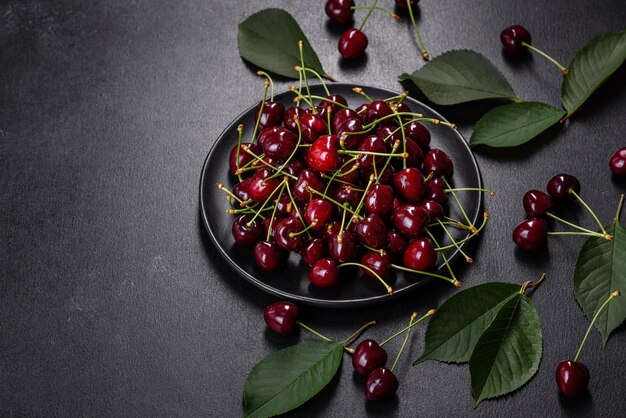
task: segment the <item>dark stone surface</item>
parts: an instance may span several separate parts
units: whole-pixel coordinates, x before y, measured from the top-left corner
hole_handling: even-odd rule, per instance
[[[286,8],[300,23],[328,72],[341,80],[401,90],[396,75],[423,66],[408,22],[398,24],[381,14],[374,14],[365,28],[371,41],[366,58],[355,64],[341,61],[335,47],[340,31],[327,22],[322,1],[85,1],[8,0],[0,3],[0,363],[0,414],[7,416],[236,416],[242,413],[242,384],[252,365],[270,352],[310,336],[280,337],[265,331],[261,309],[273,299],[235,275],[220,259],[208,240],[198,216],[198,182],[202,162],[215,139],[234,117],[259,99],[262,82],[239,58],[236,45],[236,25],[250,13],[269,6]],[[549,252],[538,256],[516,252],[509,233],[524,216],[520,198],[529,188],[542,188],[556,172],[569,172],[581,178],[583,193],[602,220],[611,219],[626,182],[612,179],[606,163],[611,153],[625,144],[626,76],[623,66],[563,129],[553,129],[525,147],[513,150],[480,151],[477,155],[486,185],[499,193],[486,203],[492,220],[474,252],[476,263],[462,272],[465,286],[496,280],[522,282],[547,270],[549,277],[532,295],[543,325],[544,353],[539,373],[519,392],[473,408],[467,367],[428,362],[415,367],[409,365],[422,351],[424,327],[417,330],[397,369],[401,387],[395,400],[375,405],[364,400],[361,379],[355,378],[347,361],[337,379],[314,400],[294,412],[292,416],[577,416],[622,415],[626,407],[624,392],[626,363],[626,331],[620,326],[603,351],[599,334],[593,331],[582,356],[592,375],[589,393],[578,399],[560,398],[553,379],[557,361],[573,355],[588,323],[572,295],[572,270],[583,237],[552,238]],[[536,55],[515,63],[502,55],[498,37],[503,26],[517,22],[528,28],[536,45],[566,63],[583,44],[602,32],[619,30],[626,20],[623,1],[467,1],[421,2],[419,24],[431,55],[465,47],[483,53],[505,74],[521,98],[559,104],[561,75],[556,68]],[[368,335],[380,339],[406,324],[411,311],[436,307],[456,290],[435,282],[407,298],[370,308],[336,311],[304,307],[304,321],[324,333],[340,339],[370,319],[380,322]],[[469,137],[473,123],[489,104],[437,108]],[[592,219],[580,209],[572,216],[591,227]],[[280,79],[277,89],[284,90],[290,83]],[[393,358],[399,344],[389,348]]]

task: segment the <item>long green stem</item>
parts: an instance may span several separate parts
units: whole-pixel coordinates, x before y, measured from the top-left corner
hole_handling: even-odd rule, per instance
[[[373,9],[384,12],[395,20],[398,21],[400,20],[400,17],[391,11],[382,7],[373,7]],[[353,6],[349,8],[353,10],[365,9],[369,9],[372,7],[368,6]]]
[[[255,127],[252,136],[251,143],[255,143],[256,137],[257,131],[258,133],[258,128],[264,107],[267,96],[267,92],[269,84],[269,82],[267,78],[266,78],[264,82],[264,85],[263,98],[260,105],[257,118],[256,119]]]
[[[459,252],[459,253],[465,257],[467,263],[471,264],[472,262],[473,264],[473,259],[466,254],[461,248],[458,243],[454,240],[454,238],[447,229],[443,223],[442,224],[440,220],[438,220],[440,225],[443,229],[445,233],[451,241],[454,246]]]
[[[489,217],[486,211],[483,214],[483,221],[478,229],[463,239],[457,242],[457,244],[461,244],[468,241],[480,233],[484,228],[486,224]],[[443,251],[455,247],[454,243],[444,247],[435,248],[435,251]],[[466,229],[471,229],[465,225],[455,222],[456,226],[460,226]],[[442,222],[442,224],[447,224],[446,222]]]
[[[603,235],[597,232],[593,231],[572,223],[561,218],[557,216],[550,212],[546,212],[546,215],[551,218],[556,220],[557,221],[576,229],[585,233],[588,234],[599,237],[603,237]]]
[[[603,235],[607,240],[611,240],[612,238],[605,230],[602,224],[590,207],[587,204],[574,190],[570,188],[569,193],[573,194],[582,205],[584,206],[594,219],[598,225],[603,234]]]
[[[417,325],[425,319],[435,314],[435,310],[431,309],[424,315],[416,321],[404,328],[394,334],[378,345],[381,346],[381,347],[413,327]]]
[[[307,94],[312,104],[311,93],[309,87],[308,78],[306,74],[306,67],[304,62],[303,51],[303,42],[301,39],[299,42],[298,40],[298,45],[301,63],[301,66],[303,73]],[[313,114],[317,114],[315,107],[312,106],[311,110],[312,110]]]
[[[325,92],[327,96],[330,96],[330,93],[327,87],[325,82],[321,76],[318,72],[310,68],[305,68],[304,70],[309,72],[315,75],[320,81]],[[312,98],[315,98],[315,96],[312,96]]]
[[[603,303],[594,316],[588,328],[581,344],[575,356],[574,361],[575,363],[578,359],[584,345],[594,324],[602,311],[608,304],[612,300],[617,297],[621,295],[621,290],[616,290],[610,294],[606,301]]]
[[[356,338],[367,329],[367,328],[376,324],[376,321],[370,321],[363,325],[356,331],[343,341],[342,344],[345,346],[351,344],[355,338]]]
[[[449,282],[456,287],[460,287],[461,283],[457,280],[452,279],[448,277],[435,273],[424,271],[412,269],[402,266],[394,264],[391,264],[391,267],[400,270],[408,272],[420,274],[441,279]]]
[[[445,265],[449,272],[451,277],[454,281],[458,282],[458,281],[451,267],[448,259],[445,253],[446,252],[441,252],[441,256],[443,260]],[[435,251],[437,251],[440,247],[438,241],[428,228],[424,229],[428,235],[435,245],[436,246]]]
[[[376,0],[372,6],[370,6],[370,10],[369,11],[365,17],[363,21],[359,27],[358,30],[361,31],[363,27],[369,18],[375,7],[376,7],[379,0]]]
[[[372,269],[371,268],[360,263],[352,262],[345,262],[337,266],[339,268],[346,266],[357,266],[362,268],[368,271],[385,287],[388,294],[391,295],[393,294],[393,290],[384,280],[381,276]]]
[[[523,42],[520,44],[537,53],[547,59],[554,64],[566,75],[570,72],[569,71],[568,69],[553,58],[537,48],[525,42]]]
[[[472,232],[476,232],[476,229],[472,222],[471,222],[455,192],[443,175],[441,178],[442,178],[451,194],[452,195],[460,210],[465,220],[470,227]]]
[[[402,353],[409,338],[410,334],[411,328],[410,328],[413,323],[414,320],[417,315],[417,312],[415,312],[410,316],[409,328],[406,333],[405,338],[402,344],[394,362],[391,368],[392,373],[394,371],[397,364]]]
[[[409,15],[415,31],[418,41],[420,45],[422,55],[424,60],[427,61],[429,60],[429,55],[426,49],[422,40],[421,35],[415,20],[410,2],[410,0],[406,0],[407,7],[409,11]]]

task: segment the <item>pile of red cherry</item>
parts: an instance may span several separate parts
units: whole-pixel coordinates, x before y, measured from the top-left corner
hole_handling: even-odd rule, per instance
[[[232,223],[232,236],[237,244],[252,247],[256,264],[265,271],[275,271],[285,263],[291,251],[299,253],[303,261],[312,266],[308,274],[311,284],[318,287],[335,286],[339,280],[338,269],[344,265],[359,265],[366,275],[381,280],[390,294],[392,289],[382,281],[388,277],[394,261],[398,259],[407,270],[431,272],[437,266],[437,253],[432,241],[424,236],[429,221],[444,217],[448,184],[453,174],[453,163],[445,152],[439,149],[429,149],[430,134],[399,96],[398,102],[375,100],[353,109],[349,108],[345,98],[339,95],[328,95],[314,108],[295,105],[286,109],[283,104],[269,100],[262,101],[257,109],[258,137],[250,142],[240,142],[234,146],[229,156],[229,171],[239,179],[230,192],[222,183],[217,186],[228,193],[231,206],[229,213],[238,215]]]

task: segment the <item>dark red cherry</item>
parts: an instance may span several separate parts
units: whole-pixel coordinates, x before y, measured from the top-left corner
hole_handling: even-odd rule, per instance
[[[297,180],[294,185],[292,190],[295,199],[304,202],[308,201],[315,196],[308,189],[308,187],[320,192],[324,191],[325,184],[317,173],[310,169],[305,169],[300,172]]]
[[[262,130],[258,136],[256,144],[262,149],[264,143],[267,138],[268,137],[272,134],[276,132],[287,130],[288,129],[282,126],[271,126],[273,127],[264,128],[266,129]]]
[[[542,218],[531,218],[523,221],[515,227],[512,234],[512,238],[516,245],[525,250],[530,251],[537,251],[542,250],[546,245],[547,241],[548,223]]]
[[[327,172],[335,170],[340,166],[340,157],[337,148],[339,144],[339,139],[333,135],[325,135],[320,137],[312,144],[307,153],[307,165],[316,170],[322,172]]]
[[[352,232],[345,230],[344,231],[331,234],[328,240],[328,252],[330,256],[338,262],[341,263],[349,261],[356,257],[358,246],[357,240]]]
[[[274,302],[266,307],[264,313],[264,319],[267,326],[274,332],[284,335],[292,334],[296,328],[299,311],[298,307],[294,304],[289,302]]]
[[[334,211],[334,206],[330,201],[319,198],[314,198],[309,201],[304,212],[304,218],[307,225],[311,225],[315,222],[315,226],[310,227],[312,230],[317,231],[322,229],[329,222],[333,215]]]
[[[267,218],[263,219],[262,223],[263,231],[263,237],[267,236],[269,232],[269,237],[268,241],[273,242],[276,240],[274,238],[275,234],[275,230],[276,226],[281,220],[285,218],[285,217],[278,215],[273,218],[268,216]],[[269,230],[271,223],[271,232]]]
[[[284,128],[273,132],[267,136],[263,142],[263,152],[269,157],[278,160],[285,160],[292,154],[296,147],[298,138],[296,134]]]
[[[286,166],[282,167],[282,170],[287,173],[297,178],[300,174],[305,168],[304,164],[298,159],[292,159]]]
[[[385,117],[393,114],[393,112],[389,105],[385,102],[381,100],[376,100],[371,102],[368,106],[364,116],[363,115],[363,120],[365,124],[369,124]],[[389,118],[380,122],[383,126],[394,125],[394,118]]]
[[[392,213],[392,221],[397,231],[407,237],[412,238],[419,236],[424,230],[424,229],[428,224],[430,220],[428,213],[425,210],[414,205],[406,204],[402,205]]]
[[[364,117],[367,110],[369,106],[369,103],[363,103],[362,105],[358,106],[355,110],[361,119]]]
[[[383,219],[379,215],[373,214],[369,214],[357,223],[355,231],[358,239],[364,244],[373,248],[380,249],[384,247],[386,243],[387,233],[387,228]]]
[[[539,217],[543,216],[552,209],[552,201],[549,195],[541,191],[537,190],[529,190],[523,197],[523,206],[525,211],[529,217]]]
[[[391,185],[393,180],[393,175],[394,173],[392,167],[387,167],[381,174],[380,169],[380,165],[378,165],[376,172],[373,166],[368,168],[363,168],[360,172],[360,177],[363,183],[367,183],[367,182],[372,175],[378,175],[378,180],[380,184]]]
[[[410,6],[413,10],[416,7],[419,0],[395,0],[397,7],[402,10],[408,10],[408,4],[410,4]]]
[[[348,59],[356,59],[363,55],[368,45],[368,37],[362,32],[355,28],[350,28],[341,35],[338,45],[338,49],[343,58]]]
[[[322,237],[315,237],[304,244],[300,251],[300,254],[302,258],[307,264],[312,265],[317,261],[326,256],[326,243]]]
[[[374,135],[370,135],[363,139],[356,149],[359,151],[369,152],[386,153],[386,147],[385,143],[382,138]],[[370,168],[375,160],[378,168],[380,167],[384,157],[382,156],[376,156],[365,154],[363,154],[358,160],[361,168]]]
[[[266,127],[277,126],[281,124],[283,120],[284,109],[284,105],[280,103],[271,101],[265,101],[259,122],[258,127],[259,131],[263,131]],[[259,103],[256,110],[255,115],[255,120],[257,119],[260,111],[261,104]]]
[[[234,186],[232,191],[234,195],[238,197],[241,201],[246,201],[250,198],[249,196],[248,189],[250,182],[251,178],[245,178],[247,179],[243,179],[240,183],[238,183]]]
[[[392,397],[396,392],[399,386],[398,380],[397,379],[391,370],[382,367],[373,370],[367,377],[365,384],[365,394],[367,399],[371,401],[383,401]]]
[[[259,241],[254,248],[254,255],[256,264],[262,269],[266,271],[274,271],[283,265],[287,258],[287,253],[281,249],[277,244],[264,241]]]
[[[519,25],[514,25],[504,29],[500,35],[500,39],[503,46],[506,51],[511,54],[518,54],[523,51],[526,47],[522,45],[522,41],[528,44],[531,44],[531,38],[530,34],[526,29]]]
[[[332,113],[331,114],[331,118],[340,110],[344,108],[338,104],[345,106],[349,105],[343,96],[339,95],[330,95],[326,97],[329,100],[322,101],[317,107],[318,114],[325,122],[328,116],[328,112]]]
[[[352,109],[348,108],[340,109],[332,115],[332,127],[333,131],[337,131],[342,124],[349,119],[358,119],[362,118]]]
[[[327,0],[325,7],[325,11],[327,15],[332,21],[343,24],[351,22],[353,19],[354,9],[351,8],[355,6],[354,0]]]
[[[406,137],[414,141],[419,145],[422,150],[426,150],[430,144],[431,138],[430,133],[427,128],[418,122],[414,121],[405,126],[405,133]]]
[[[616,175],[626,175],[626,147],[624,147],[619,149],[614,153],[610,159],[609,164],[610,170]]]
[[[336,201],[342,204],[347,203],[351,208],[356,208],[361,199],[362,193],[350,185],[348,184],[340,184],[335,190],[332,194],[332,198]]]
[[[242,143],[238,151],[238,143],[233,147],[229,155],[229,166],[231,173],[235,174],[238,169],[245,166],[254,159],[252,155],[244,150],[244,147],[246,147],[254,154],[258,156],[262,153],[261,149],[258,145],[254,144],[246,143]]]
[[[275,230],[275,239],[278,246],[285,251],[297,251],[304,243],[306,236],[305,234],[297,234],[302,231],[303,227],[302,223],[297,219],[293,217],[289,217],[277,223]]]
[[[336,285],[339,279],[338,269],[335,260],[328,258],[322,258],[314,263],[308,272],[308,277],[311,283],[312,284],[317,287],[331,287]]]
[[[421,172],[416,167],[411,167],[401,170],[394,174],[393,179],[393,185],[395,190],[399,197],[409,202],[417,202],[422,199],[423,193],[424,178]]]
[[[276,201],[276,195],[272,197],[272,201],[276,206],[276,213],[279,215],[285,215],[283,216],[289,215],[292,209],[291,200],[287,193],[282,193]]]
[[[391,211],[394,197],[395,197],[393,188],[391,186],[382,184],[376,184],[371,186],[365,197],[364,202],[365,209],[370,213],[374,213],[380,215],[385,215]]]
[[[561,203],[576,200],[576,197],[569,192],[573,190],[576,194],[580,194],[580,183],[576,177],[568,174],[558,174],[550,179],[547,185],[547,192],[555,203]]]
[[[318,115],[308,114],[304,114],[300,119],[302,133],[302,137],[306,143],[312,143],[319,137],[327,132],[327,125],[325,121]]]
[[[333,221],[325,226],[325,227],[322,231],[323,236],[328,240],[331,236],[339,231],[341,227],[341,223],[338,221]]]
[[[409,167],[420,167],[422,164],[424,159],[424,155],[422,150],[418,144],[414,141],[407,138],[406,141],[406,151],[408,155],[406,159],[406,165]],[[395,161],[398,166],[402,162],[402,158],[397,157]],[[402,151],[400,147],[398,151]]]
[[[258,220],[252,220],[253,216],[249,214],[245,214],[237,217],[232,223],[231,232],[236,243],[245,246],[250,246],[256,242],[263,231],[262,223]]]
[[[298,133],[298,129],[297,125],[295,121],[297,116],[298,119],[302,118],[306,113],[304,109],[297,106],[293,106],[286,109],[283,116],[283,124],[285,128],[297,134]]]
[[[355,118],[351,118],[346,120],[337,128],[336,133],[337,136],[340,137],[344,148],[353,150],[357,147],[365,136],[365,134],[361,133],[355,133],[363,131],[363,125],[360,119]]]
[[[434,269],[436,265],[437,257],[436,253],[430,240],[426,238],[418,238],[409,244],[403,255],[403,265],[408,268],[421,271],[430,271]]]
[[[569,360],[559,362],[556,371],[556,379],[557,385],[561,393],[566,396],[578,396],[585,392],[589,382],[590,376],[589,369],[582,363]]]
[[[374,369],[385,366],[387,361],[387,352],[375,341],[367,338],[357,345],[352,355],[352,364],[355,370],[355,372],[363,376],[368,376]]]
[[[251,178],[248,187],[248,193],[251,199],[260,202],[265,201],[274,191],[278,186],[282,180],[282,179],[276,177],[272,178],[268,178],[274,173],[266,168],[259,168]]]
[[[378,136],[383,139],[387,147],[390,152],[395,142],[395,140],[402,141],[402,135],[400,131],[396,127],[388,126],[384,126],[379,128],[376,132],[376,136]],[[401,147],[398,148],[400,151]]]
[[[418,207],[423,209],[429,216],[431,220],[440,219],[444,217],[444,209],[441,204],[435,201],[431,200],[427,200],[417,205]]]
[[[408,245],[407,239],[401,234],[397,231],[392,228],[387,231],[387,244],[386,248],[391,254],[395,256],[399,256],[403,254],[405,250]]]
[[[367,267],[379,275],[382,279],[386,279],[389,273],[391,265],[391,262],[388,255],[384,253],[372,251],[367,251],[362,255],[360,259],[360,263]],[[377,279],[368,269],[362,268],[363,273],[367,276],[373,279]]]
[[[424,189],[423,196],[424,200],[432,200],[444,205],[447,203],[448,199],[446,192],[447,186],[444,180],[439,177],[437,177],[430,180],[424,184]]]
[[[447,154],[443,151],[439,149],[430,149],[424,157],[423,168],[423,172],[428,174],[433,173],[434,176],[442,176],[449,180],[453,175],[453,163]]]

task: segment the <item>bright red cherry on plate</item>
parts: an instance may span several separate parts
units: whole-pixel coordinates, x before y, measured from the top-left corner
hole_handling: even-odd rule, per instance
[[[381,100],[375,100],[369,104],[367,108],[363,117],[363,121],[367,124],[371,123],[377,120],[393,114],[393,112],[389,105],[385,102]],[[382,126],[393,125],[395,121],[394,118],[389,118],[380,122]]]
[[[393,397],[399,386],[399,382],[391,370],[382,367],[373,370],[368,376],[365,383],[365,394],[367,399],[371,401],[383,401]]]
[[[264,241],[259,241],[254,248],[254,255],[257,266],[266,271],[274,271],[283,265],[287,258],[287,253],[280,248],[277,244]]]
[[[414,205],[405,204],[393,211],[392,218],[393,223],[398,232],[407,237],[412,238],[416,237],[422,233],[430,220],[428,213],[425,210]]]
[[[609,164],[610,170],[616,175],[622,175],[620,176],[626,175],[626,146],[618,150],[614,153],[610,159]]]
[[[519,25],[514,25],[506,28],[501,32],[500,37],[501,42],[505,50],[509,53],[514,55],[519,53],[523,51],[526,47],[521,43],[524,42],[531,45],[531,38],[530,34],[526,29]]]
[[[391,264],[389,257],[386,253],[382,253],[377,251],[367,251],[362,255],[360,259],[360,263],[373,271],[384,280],[388,277],[389,272]],[[367,276],[373,279],[379,279],[366,268],[362,268],[363,273]]]
[[[255,158],[252,155],[244,150],[244,147],[247,147],[253,154],[258,156],[262,153],[261,149],[258,145],[254,144],[246,143],[242,143],[238,151],[238,143],[233,147],[229,155],[229,166],[231,173],[235,174],[238,169],[245,166]]]
[[[387,352],[375,341],[367,338],[357,345],[352,356],[352,364],[356,372],[357,373],[363,376],[368,376],[374,369],[385,366],[387,361]]]
[[[539,251],[545,248],[547,241],[548,223],[542,218],[531,218],[523,221],[515,227],[512,234],[513,240],[518,247],[528,251]]]
[[[313,198],[307,205],[304,214],[305,223],[312,226],[315,221],[315,225],[311,227],[312,230],[317,231],[322,229],[332,218],[334,211],[334,206],[330,201],[319,198]]]
[[[341,263],[349,261],[356,257],[358,246],[357,240],[352,232],[345,230],[340,233],[338,232],[331,234],[328,240],[328,252],[330,256],[338,262]]]
[[[424,200],[433,200],[443,205],[447,204],[448,198],[446,192],[447,186],[444,180],[439,177],[437,177],[430,180],[424,184],[424,189],[423,196]]]
[[[385,215],[391,211],[395,195],[392,186],[381,184],[376,184],[371,187],[365,197],[364,204],[365,209],[370,213],[374,213],[380,215]]]
[[[300,119],[301,129],[302,133],[302,137],[306,143],[312,143],[319,137],[327,132],[327,125],[325,121],[318,115],[308,114],[304,114]]]
[[[293,187],[293,193],[296,200],[306,202],[312,199],[315,195],[309,191],[309,187],[314,190],[321,192],[325,189],[325,183],[321,179],[318,173],[310,169],[303,169],[300,173]]]
[[[326,256],[326,243],[323,237],[316,237],[306,242],[300,251],[300,254],[302,258],[307,264],[312,265],[319,260]]]
[[[403,265],[408,268],[421,271],[431,271],[436,267],[437,256],[430,240],[426,238],[418,238],[411,242],[404,252],[403,257]]]
[[[248,214],[244,214],[237,217],[232,223],[231,232],[234,239],[237,244],[245,246],[250,246],[256,243],[263,230],[261,222],[257,220],[252,220],[252,215]]]
[[[426,150],[430,144],[431,138],[430,133],[426,127],[415,120],[404,127],[406,137],[414,141],[419,145],[422,150]]]
[[[265,139],[262,146],[264,154],[269,157],[278,160],[285,160],[292,154],[296,147],[298,138],[296,134],[284,128],[283,129],[277,130],[269,134]]]
[[[323,258],[314,263],[312,267],[309,270],[308,277],[312,285],[323,288],[335,286],[339,279],[338,269],[335,260],[328,258]]]
[[[286,251],[297,251],[304,243],[306,236],[301,233],[303,226],[300,220],[293,217],[289,217],[278,222],[274,231],[276,243],[280,248]]]
[[[355,28],[350,28],[341,35],[338,46],[338,49],[343,58],[348,59],[355,59],[361,57],[365,51],[368,45],[368,37],[362,32]]]
[[[274,302],[266,307],[264,313],[264,319],[268,327],[273,331],[283,335],[288,335],[294,332],[297,325],[296,321],[298,317],[299,311],[298,307],[294,304],[289,302]]]
[[[430,149],[424,157],[423,168],[424,173],[433,173],[434,176],[442,176],[449,180],[453,175],[453,163],[447,154],[443,151],[439,149]]]
[[[561,393],[566,396],[579,396],[585,391],[588,385],[590,377],[589,369],[582,363],[569,360],[559,362],[556,371],[556,379],[557,385]]]
[[[416,167],[411,167],[401,170],[394,174],[393,179],[393,186],[399,196],[406,201],[414,203],[419,201],[422,199],[423,193],[424,178],[421,172]]]
[[[250,180],[248,187],[248,193],[251,199],[256,201],[263,202],[271,195],[278,186],[282,180],[276,177],[272,178],[270,176],[274,173],[265,167],[257,170]]]
[[[307,163],[309,167],[321,172],[327,172],[335,170],[340,166],[340,157],[338,153],[339,138],[333,135],[325,135],[314,141],[307,153]]]
[[[384,247],[386,243],[387,233],[387,228],[383,219],[379,215],[373,214],[369,214],[357,223],[355,231],[358,238],[362,243],[373,248],[380,249]]]
[[[281,124],[283,119],[284,111],[284,105],[280,103],[271,101],[265,101],[261,114],[258,126],[259,131],[263,131],[266,127],[277,126]],[[255,116],[255,121],[258,117],[261,105],[260,102],[256,109]]]
[[[344,109],[339,104],[346,106],[348,106],[346,99],[340,95],[330,94],[332,95],[327,96],[327,100],[322,101],[317,107],[318,114],[325,122],[327,119],[328,112],[332,113],[331,114],[331,121],[332,119],[332,115],[336,114],[340,109]]]

